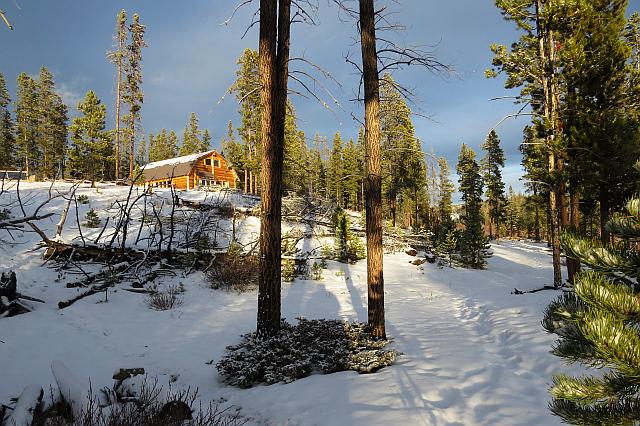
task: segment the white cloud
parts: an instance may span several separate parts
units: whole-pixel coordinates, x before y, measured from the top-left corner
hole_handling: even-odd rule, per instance
[[[65,83],[57,83],[57,93],[61,96],[64,103],[66,104],[70,111],[75,111],[78,103],[80,101],[83,99],[83,95],[77,90],[73,89],[72,85]]]

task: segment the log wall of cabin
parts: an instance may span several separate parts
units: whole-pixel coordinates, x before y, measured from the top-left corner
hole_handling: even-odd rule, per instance
[[[203,176],[206,180],[211,180],[212,173],[215,181],[224,182],[228,182],[229,188],[235,188],[237,175],[233,170],[229,168],[227,160],[218,153],[213,153],[212,155],[199,159],[196,163],[193,170],[196,186],[198,181],[197,176]],[[211,159],[211,165],[206,165],[206,160]],[[219,166],[215,166],[215,160],[219,161]]]

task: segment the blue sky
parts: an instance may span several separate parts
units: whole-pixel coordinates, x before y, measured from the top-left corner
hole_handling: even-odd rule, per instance
[[[197,112],[202,128],[209,128],[217,148],[229,120],[239,125],[238,107],[232,95],[217,104],[234,80],[237,59],[245,47],[257,48],[257,25],[242,38],[258,2],[241,10],[227,25],[223,25],[232,12],[236,2],[223,0],[192,0],[180,2],[164,0],[142,0],[136,1],[62,0],[50,1],[17,0],[3,3],[3,7],[15,28],[12,32],[0,27],[0,70],[8,81],[11,94],[15,93],[15,78],[22,71],[35,75],[43,64],[54,73],[59,91],[74,115],[76,104],[88,90],[94,90],[109,107],[109,121],[113,122],[114,87],[115,71],[104,55],[111,48],[116,15],[123,7],[130,14],[139,13],[147,29],[146,39],[149,46],[143,51],[145,100],[142,112],[142,126],[146,132],[155,132],[162,128],[174,129],[181,135],[190,111]],[[395,36],[407,44],[432,46],[438,59],[453,66],[458,75],[447,78],[417,69],[396,72],[394,78],[417,93],[414,107],[432,118],[415,117],[416,134],[423,142],[424,149],[446,157],[454,170],[460,145],[463,141],[478,151],[489,129],[503,117],[518,110],[509,100],[490,102],[491,97],[510,95],[503,87],[503,79],[487,80],[483,72],[491,63],[490,44],[495,42],[509,44],[518,37],[511,23],[504,21],[491,0],[402,0],[400,5],[387,0],[394,12],[393,19],[406,26],[406,31]],[[327,83],[342,105],[332,113],[313,101],[292,97],[298,113],[299,125],[311,138],[315,132],[330,137],[338,130],[346,137],[356,137],[358,125],[350,115],[362,117],[362,106],[351,101],[357,89],[358,77],[343,58],[348,54],[359,60],[359,47],[353,43],[356,32],[353,23],[339,19],[338,9],[327,0],[317,0],[320,7],[317,26],[298,24],[292,30],[292,56],[303,57],[320,65],[327,70],[341,83],[341,87]],[[507,157],[505,180],[517,190],[521,188],[518,146],[527,117],[505,122],[498,129]],[[638,1],[632,0],[630,9],[638,10]]]

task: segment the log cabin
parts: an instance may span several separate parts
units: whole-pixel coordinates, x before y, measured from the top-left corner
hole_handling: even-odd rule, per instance
[[[235,170],[229,166],[227,160],[215,150],[185,156],[149,163],[143,168],[144,187],[173,187],[180,190],[207,189],[212,187],[235,188],[238,176]]]

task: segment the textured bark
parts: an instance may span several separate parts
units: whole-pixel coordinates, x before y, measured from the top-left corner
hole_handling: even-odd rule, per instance
[[[609,243],[610,235],[606,229],[606,225],[609,219],[609,212],[608,197],[605,189],[601,189],[599,197],[600,211],[600,236],[602,243],[607,244]]]
[[[379,338],[386,338],[385,325],[384,297],[383,262],[382,231],[382,205],[380,153],[380,127],[379,116],[380,112],[379,83],[377,64],[377,59],[374,4],[372,0],[360,0],[359,7],[365,102],[365,137],[366,175],[365,194],[367,249],[368,316],[368,322],[372,329],[373,335]]]
[[[284,153],[284,127],[287,93],[288,67],[290,32],[290,12],[291,0],[279,0],[279,8],[275,0],[260,0],[260,36],[259,47],[262,113],[262,123],[261,136],[263,147],[263,158],[261,174],[262,182],[262,200],[258,307],[257,328],[258,334],[265,336],[276,334],[280,328],[281,314],[281,209],[282,169]]]
[[[570,195],[571,212],[570,221],[570,228],[573,233],[579,233],[580,227],[580,212],[579,207],[580,193],[573,183]],[[580,260],[567,258],[567,262],[568,282],[574,286],[575,276],[580,270]]]
[[[535,241],[541,241],[540,222],[539,208],[537,202],[536,202],[534,211],[535,217]],[[534,185],[534,196],[537,200],[537,189]]]

